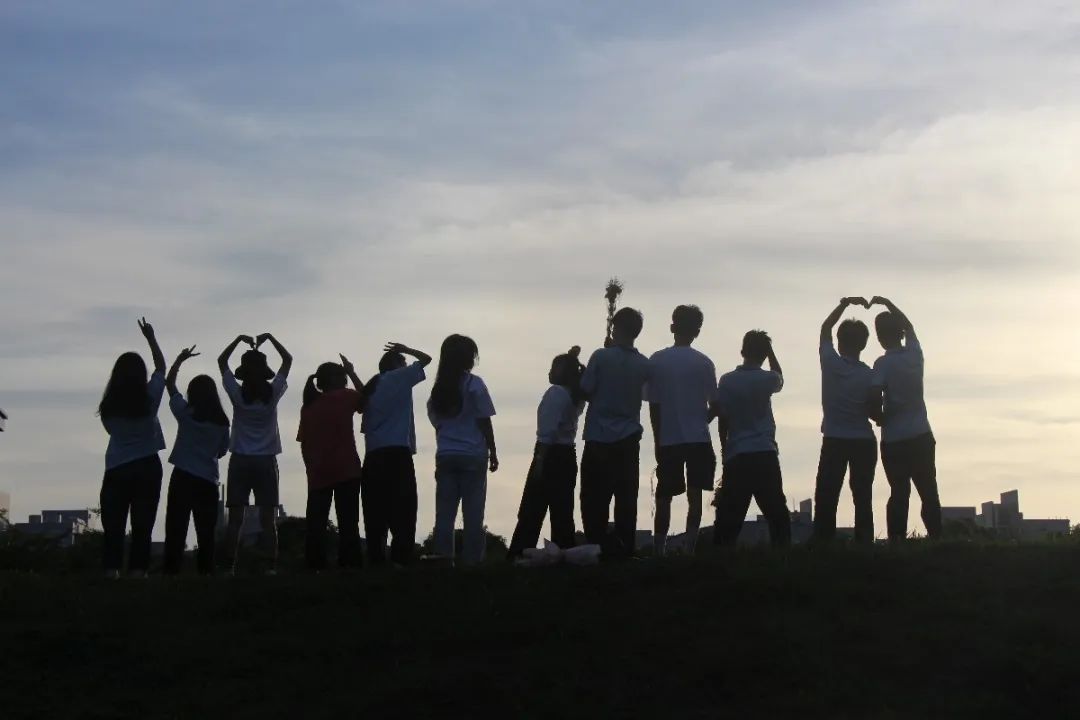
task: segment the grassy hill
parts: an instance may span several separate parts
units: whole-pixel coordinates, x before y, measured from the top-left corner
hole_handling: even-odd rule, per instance
[[[498,566],[469,571],[437,569],[292,576],[104,582],[93,576],[0,573],[0,667],[5,717],[278,717],[357,717],[379,710],[380,717],[719,717],[752,713],[760,717],[1055,717],[1077,712],[1080,635],[1080,547],[1065,543],[1041,545],[915,545],[901,549],[756,551],[668,561],[635,561],[592,568],[516,569]]]

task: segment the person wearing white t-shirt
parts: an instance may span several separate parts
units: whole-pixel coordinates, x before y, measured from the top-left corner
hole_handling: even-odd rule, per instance
[[[844,297],[821,325],[819,356],[822,378],[823,436],[815,489],[814,538],[821,543],[832,540],[836,533],[836,513],[845,475],[850,470],[849,482],[855,510],[855,541],[872,544],[874,537],[872,490],[878,454],[877,443],[871,424],[871,391],[873,371],[859,359],[870,333],[864,323],[852,318],[843,321],[837,331],[837,348],[833,344],[833,330],[845,310],[854,305],[869,308],[869,303],[862,297]]]
[[[671,328],[675,344],[650,356],[650,375],[647,390],[657,466],[656,507],[654,522],[654,548],[657,556],[665,555],[673,498],[686,492],[688,505],[685,552],[694,554],[702,513],[702,492],[714,490],[716,459],[708,429],[711,418],[710,406],[717,384],[715,366],[708,357],[690,346],[700,333],[704,313],[695,305],[680,305],[673,311]]]
[[[579,418],[584,408],[584,397],[579,384],[585,367],[579,361],[580,347],[574,346],[570,351],[553,359],[548,375],[550,385],[537,408],[537,437],[532,461],[527,476],[519,508],[516,525],[508,550],[508,559],[516,559],[527,549],[537,547],[544,518],[550,512],[551,541],[566,550],[575,545],[574,496],[578,470],[575,445]]]
[[[583,530],[589,543],[603,545],[606,557],[633,556],[635,548],[640,461],[640,442],[643,430],[640,419],[644,388],[649,376],[649,360],[633,346],[642,329],[644,319],[637,310],[625,306],[614,315],[610,343],[592,354],[582,377],[581,386],[589,402],[583,435],[584,447],[582,458],[580,499]],[[613,499],[615,533],[609,536],[608,525]]]
[[[891,492],[887,505],[887,531],[890,541],[906,539],[910,489],[914,485],[922,501],[922,518],[928,534],[932,538],[940,535],[942,525],[941,510],[936,473],[936,443],[928,419],[923,387],[924,367],[923,352],[912,323],[890,300],[876,295],[870,302],[888,308],[876,317],[875,323],[878,340],[886,352],[874,364],[873,386],[875,394],[871,404],[881,409],[881,459]]]
[[[436,553],[451,560],[455,554],[454,530],[459,506],[463,517],[463,537],[462,564],[474,565],[483,561],[486,549],[484,520],[488,472],[496,472],[499,466],[492,421],[496,411],[484,380],[471,372],[478,357],[478,347],[471,338],[455,333],[447,337],[441,346],[438,370],[428,403],[428,416],[436,432],[436,516],[433,537]]]
[[[426,379],[425,369],[432,359],[428,354],[399,343],[387,343],[379,363],[379,374],[372,377],[366,387],[367,403],[361,426],[365,439],[366,449],[361,484],[368,556],[373,565],[384,563],[387,537],[392,536],[390,557],[394,564],[404,566],[411,563],[414,549],[417,517],[417,486],[413,456],[417,454],[412,389]],[[414,357],[415,362],[407,365],[406,356]]]
[[[100,495],[100,502],[104,541],[104,569],[107,579],[119,578],[124,555],[125,531],[130,514],[131,545],[128,561],[129,575],[145,578],[149,566],[152,531],[158,508],[163,472],[158,452],[167,446],[157,417],[165,388],[165,360],[152,326],[142,318],[139,327],[150,348],[155,371],[147,378],[147,364],[137,352],[124,352],[115,363],[98,409],[98,415],[109,437],[105,458],[105,470]]]
[[[287,378],[292,366],[292,356],[271,333],[264,333],[255,338],[242,335],[233,340],[218,357],[223,387],[233,406],[233,419],[230,444],[231,455],[227,473],[226,502],[229,512],[225,543],[226,560],[234,567],[246,508],[251,495],[259,511],[261,529],[260,543],[271,562],[271,573],[276,569],[277,547],[276,509],[280,505],[277,457],[282,451],[278,423],[278,404],[287,388]],[[280,355],[281,363],[276,373],[269,368],[266,355],[257,348],[268,341]],[[229,359],[240,343],[250,345],[235,373],[229,368]]]
[[[771,544],[780,547],[790,545],[791,536],[790,517],[782,485],[782,478],[775,435],[776,427],[771,404],[771,396],[783,388],[783,375],[768,335],[762,330],[751,330],[744,337],[742,348],[743,364],[720,378],[714,400],[714,411],[718,418],[718,427],[724,463],[721,485],[717,493],[714,544],[731,547],[737,542],[751,499],[755,500],[768,524]],[[767,359],[769,371],[761,367]]]

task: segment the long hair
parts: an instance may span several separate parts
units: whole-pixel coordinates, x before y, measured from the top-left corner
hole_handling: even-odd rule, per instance
[[[327,362],[320,365],[315,373],[309,376],[305,385],[303,392],[302,407],[306,407],[317,399],[325,392],[344,387],[346,375],[344,368],[340,363]]]
[[[581,379],[586,367],[579,361],[580,348],[575,347],[568,353],[556,356],[552,362],[552,379],[555,384],[565,387],[569,392],[575,405],[582,403],[586,400],[586,396],[581,387]]]
[[[463,410],[462,384],[464,377],[474,366],[478,358],[478,349],[476,344],[471,338],[458,334],[454,334],[447,337],[442,343],[437,373],[430,397],[430,405],[433,412],[440,417],[455,417]]]
[[[249,405],[258,402],[265,404],[269,404],[273,398],[273,390],[270,381],[262,378],[248,378],[241,381],[241,395],[244,402]]]
[[[98,415],[103,418],[111,418],[115,417],[132,419],[145,417],[151,413],[150,399],[147,387],[148,376],[146,364],[140,355],[134,352],[125,352],[117,358],[98,408]]]
[[[208,375],[203,374],[195,377],[189,382],[187,390],[187,400],[192,412],[192,417],[195,421],[216,424],[227,428],[230,424],[229,419],[223,408],[215,381]]]

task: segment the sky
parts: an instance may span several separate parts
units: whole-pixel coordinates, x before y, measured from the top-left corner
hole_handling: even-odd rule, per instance
[[[939,488],[945,505],[975,505],[1017,488],[1027,517],[1080,517],[1077,334],[1080,208],[1080,7],[1067,2],[641,2],[614,0],[579,3],[468,1],[186,2],[10,0],[0,6],[0,386],[0,405],[11,417],[0,439],[0,491],[10,491],[15,521],[44,509],[97,506],[107,438],[94,412],[115,356],[144,348],[135,319],[151,319],[168,358],[194,342],[204,354],[184,367],[183,383],[196,372],[215,373],[215,356],[235,335],[273,332],[296,356],[294,375],[281,407],[283,504],[302,515],[306,488],[295,432],[303,380],[319,363],[345,352],[365,377],[373,373],[384,341],[400,341],[434,353],[447,333],[469,333],[481,348],[478,368],[493,394],[502,468],[489,477],[487,524],[495,533],[512,533],[550,359],[575,343],[589,351],[603,341],[605,281],[616,274],[627,286],[622,300],[645,314],[639,346],[646,354],[670,344],[669,313],[679,303],[697,303],[706,315],[698,345],[722,372],[738,365],[740,336],[751,327],[769,330],[787,381],[774,403],[788,501],[811,498],[820,442],[819,326],[842,295],[889,296],[914,322],[925,350],[927,403],[938,446]],[[420,422],[418,536],[433,525],[434,432]],[[651,527],[651,451],[643,451],[639,527]],[[887,485],[879,467],[874,499],[877,530],[883,536]],[[849,524],[854,513],[845,489],[838,519]],[[176,426],[164,406],[161,418],[170,446]],[[682,501],[675,501],[673,531],[682,530]],[[870,362],[881,352],[873,337],[863,357]],[[415,391],[418,408],[430,392],[430,380]],[[921,530],[913,494],[912,527]]]

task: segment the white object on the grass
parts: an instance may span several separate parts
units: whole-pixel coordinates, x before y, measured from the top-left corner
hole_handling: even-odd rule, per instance
[[[578,546],[567,550],[562,549],[555,543],[546,540],[543,548],[530,548],[523,551],[522,556],[516,560],[514,564],[521,567],[537,567],[554,565],[562,563],[577,565],[594,565],[598,563],[601,552],[600,546],[595,544]]]

